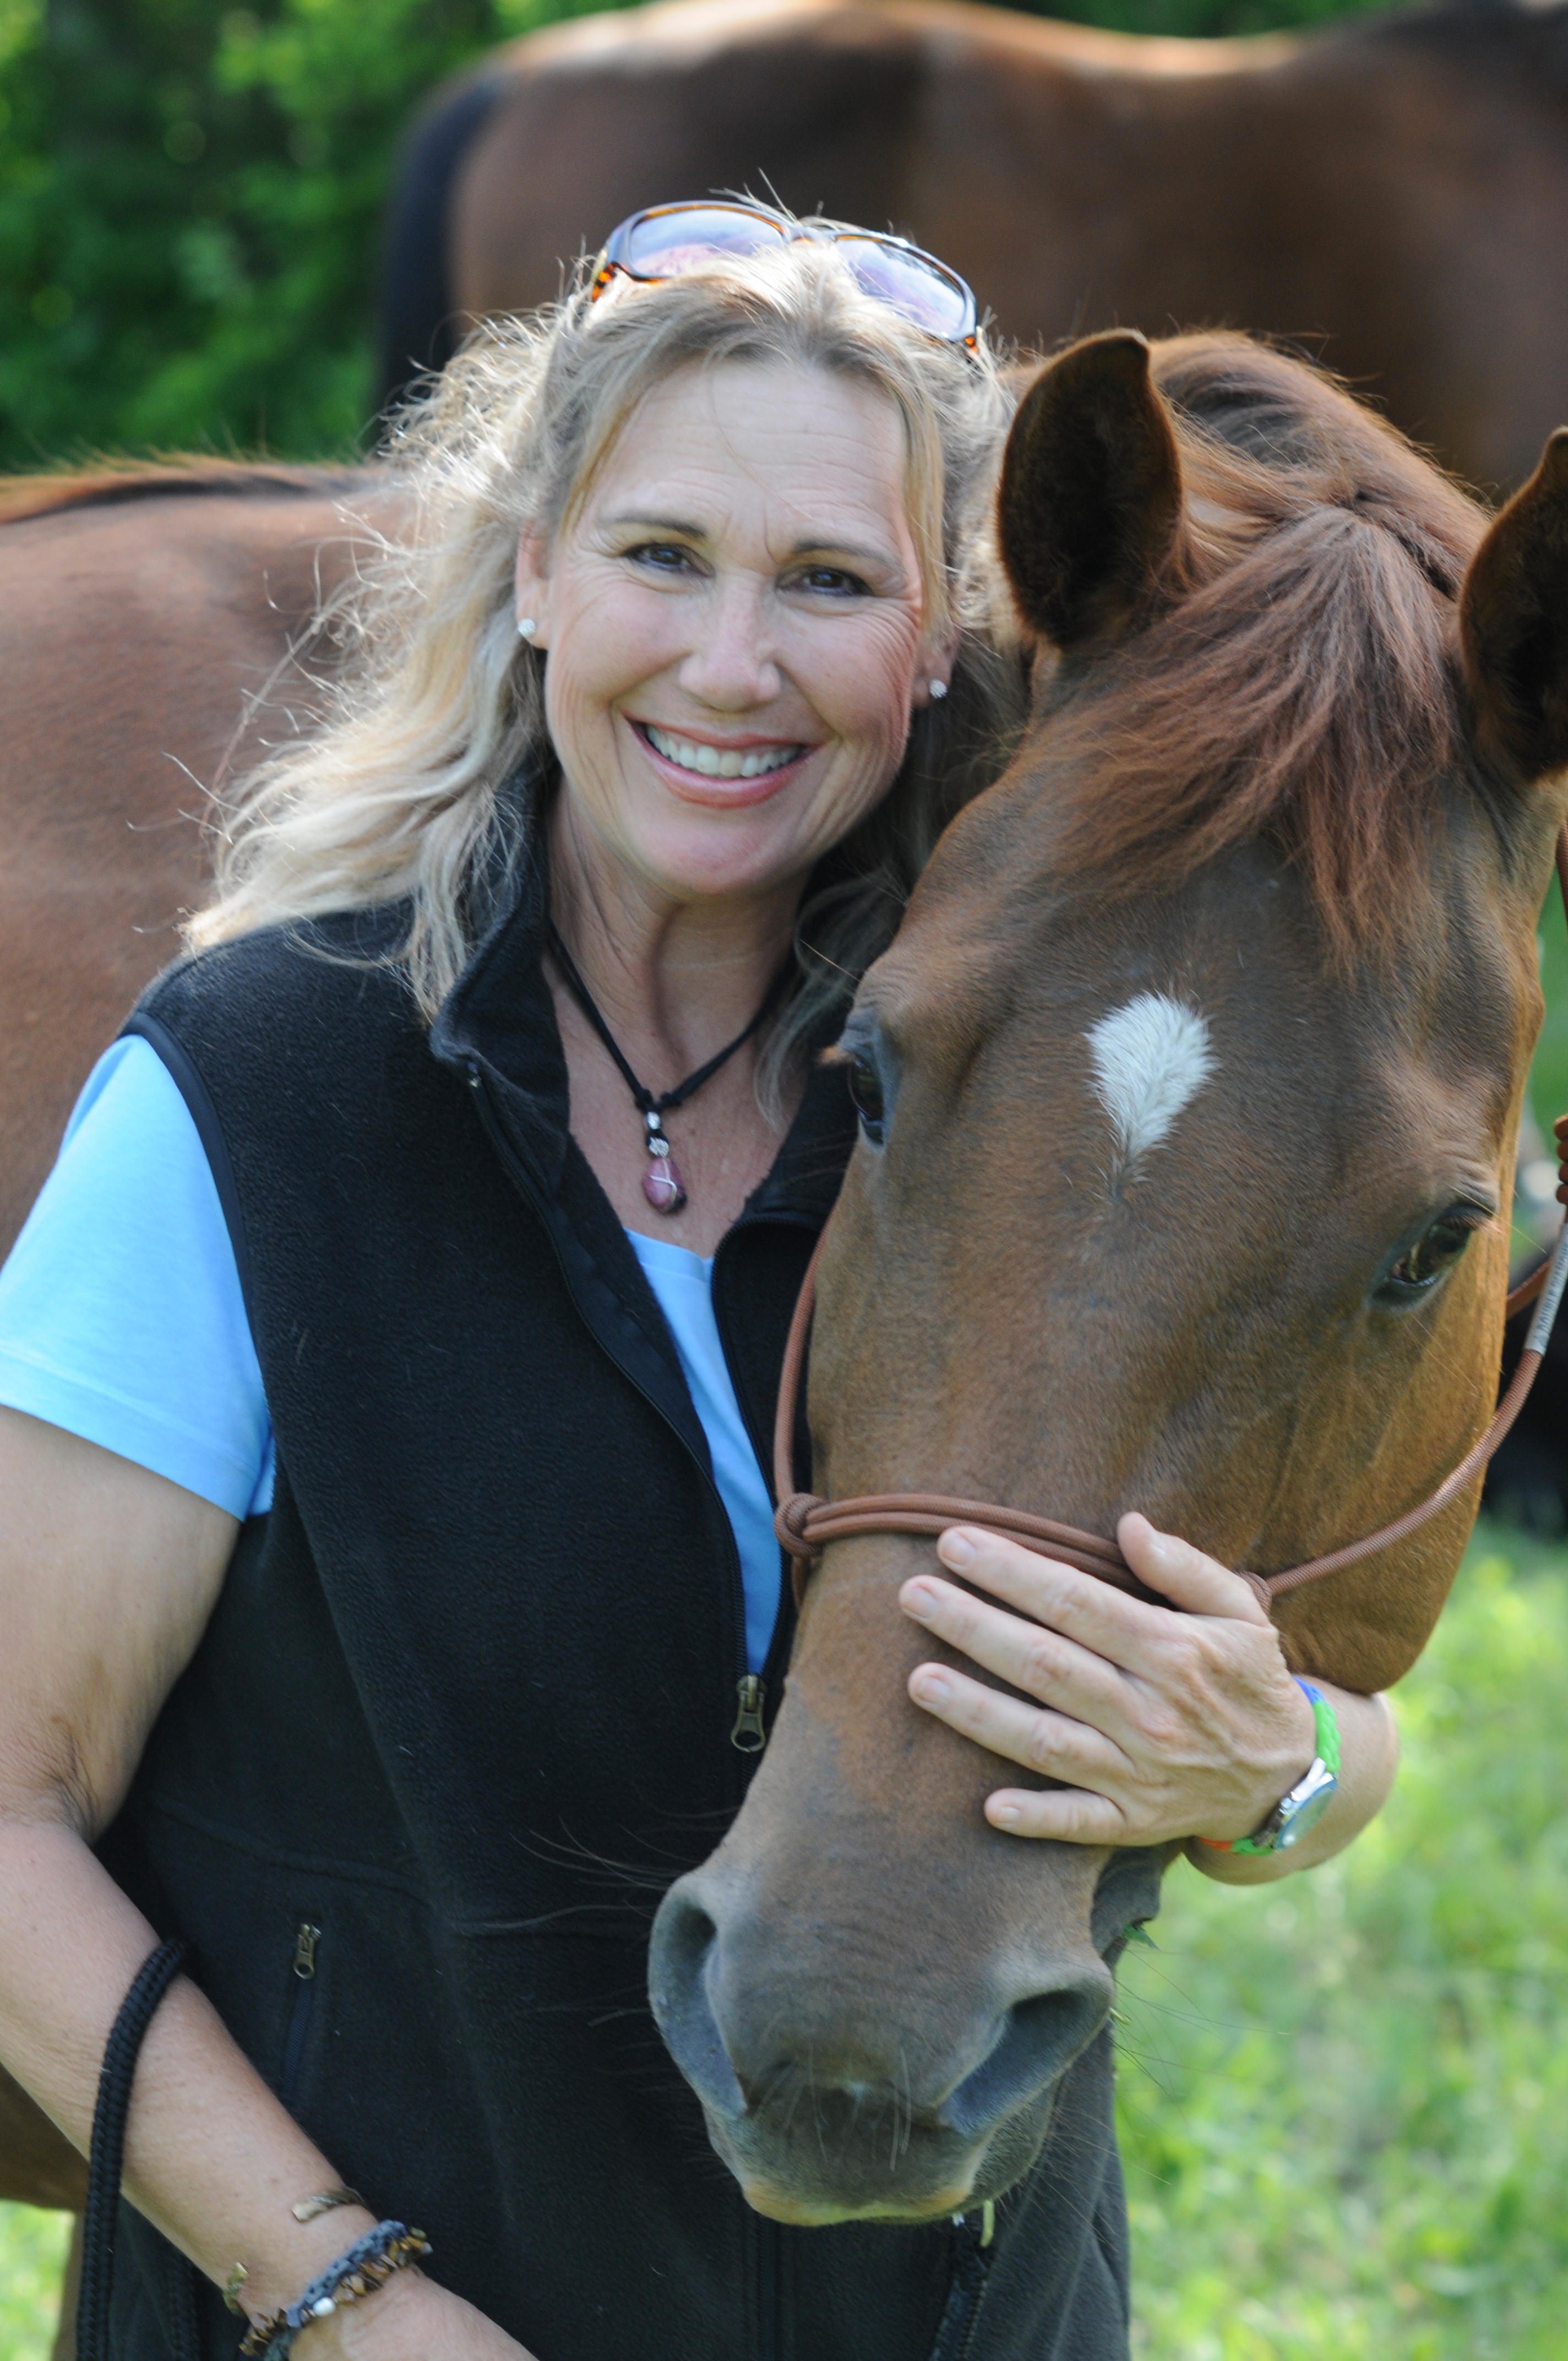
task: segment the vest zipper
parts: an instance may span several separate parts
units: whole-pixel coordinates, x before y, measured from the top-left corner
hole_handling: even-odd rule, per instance
[[[717,1505],[729,1564],[732,1594],[739,1618],[738,1655],[742,1676],[738,1686],[739,1707],[730,1731],[731,1742],[740,1753],[759,1753],[767,1740],[761,1716],[766,1695],[765,1685],[745,1671],[745,1609],[743,1576],[729,1513],[709,1468],[705,1468],[663,1404],[610,1348],[583,1312],[545,1209],[498,1119],[484,1076],[475,1060],[466,1059],[462,1069],[477,1106],[482,1129],[513,1186],[538,1214],[571,1300],[594,1337],[640,1395],[667,1424],[691,1457]],[[746,1697],[740,1696],[749,1681],[755,1684],[755,1737]]]
[[[295,1982],[285,2042],[280,2078],[280,2097],[285,2107],[291,2105],[298,2081],[304,2046],[313,2008],[317,1949],[323,1934],[320,1927],[302,1920],[296,1929],[291,1964]]]
[[[741,1675],[737,1684],[738,1709],[731,1733],[731,1744],[743,1753],[757,1754],[764,1750],[769,1737],[764,1715],[770,1691],[765,1676],[749,1673],[744,1661],[746,1607],[743,1579],[737,1556],[738,1613],[741,1649]],[[786,1635],[790,1571],[780,1550],[780,1597],[763,1669],[775,1671],[781,1689],[788,1650],[780,1644]],[[751,1405],[739,1383],[735,1385],[736,1398],[763,1483],[771,1499],[773,1482],[770,1437],[766,1444],[755,1430]],[[713,1303],[721,1350],[733,1377],[734,1363],[716,1265]]]
[[[989,2202],[974,2213],[954,2217],[954,2251],[948,2295],[929,2361],[970,2361],[978,2332],[980,2314],[992,2259],[988,2251],[994,2233],[994,2205]]]
[[[730,1743],[742,1753],[759,1753],[765,1747],[767,1736],[763,1716],[767,1694],[766,1684],[759,1675],[747,1672],[737,1684],[738,1709],[730,1735]]]
[[[781,2284],[782,2235],[779,2224],[760,2215],[757,2219],[758,2312],[757,2361],[779,2361],[784,2348],[781,2332],[782,2295]]]

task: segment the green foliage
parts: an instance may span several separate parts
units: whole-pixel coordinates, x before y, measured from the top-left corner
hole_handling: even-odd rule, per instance
[[[1391,1806],[1354,1849],[1326,1867],[1262,1892],[1219,1887],[1180,1865],[1169,1875],[1156,1950],[1131,1953],[1122,1971],[1121,2112],[1137,2270],[1135,2353],[1151,2361],[1552,2361],[1568,2357],[1568,1764],[1562,1744],[1562,1700],[1568,1679],[1568,1554],[1482,1532],[1427,1655],[1397,1694],[1404,1759]]]
[[[1559,888],[1554,882],[1550,891],[1541,922],[1541,982],[1548,1005],[1530,1073],[1530,1103],[1545,1140],[1550,1144],[1553,1120],[1568,1110],[1568,938]]]
[[[0,2361],[48,2361],[56,2324],[60,2286],[71,2226],[67,2215],[35,2212],[16,2205],[0,2203]]]
[[[288,456],[335,456],[355,440],[371,402],[371,317],[379,217],[398,140],[415,104],[440,76],[499,39],[573,10],[557,0],[259,0],[257,7],[217,7],[209,0],[0,0],[0,465],[15,467],[98,448],[266,447]]]
[[[1149,1948],[1130,1949],[1121,1969],[1121,2119],[1135,2242],[1136,2356],[1146,2361],[1568,2361],[1568,1826],[1562,1699],[1568,1691],[1568,1552],[1481,1532],[1431,1648],[1396,1696],[1405,1757],[1393,1799],[1380,1820],[1338,1861],[1263,1891],[1219,1887],[1178,1863]],[[45,2361],[63,2240],[61,2219],[0,2206],[0,2361]]]
[[[0,468],[24,468],[98,450],[260,449],[297,457],[339,456],[355,443],[373,401],[372,322],[380,214],[399,139],[417,102],[441,76],[499,40],[586,8],[593,0],[0,0]],[[1061,12],[1100,24],[1169,33],[1214,33],[1316,20],[1358,0],[1062,0]]]
[[[1339,16],[1385,4],[1385,0],[1054,0],[1052,5],[1029,11],[1109,29],[1151,35],[1201,38],[1242,36],[1321,24]]]

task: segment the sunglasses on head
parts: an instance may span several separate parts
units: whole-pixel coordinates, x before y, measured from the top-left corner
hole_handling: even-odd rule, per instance
[[[641,283],[657,283],[726,258],[747,257],[778,245],[805,240],[834,244],[841,252],[861,289],[938,340],[975,349],[979,323],[975,298],[966,283],[939,260],[899,237],[828,223],[798,223],[763,208],[736,202],[667,203],[631,214],[614,230],[598,259],[588,300],[597,302],[618,274]]]

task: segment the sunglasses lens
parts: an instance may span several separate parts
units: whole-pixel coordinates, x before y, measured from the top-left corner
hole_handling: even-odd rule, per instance
[[[927,332],[941,339],[958,341],[974,328],[973,302],[962,282],[950,279],[919,255],[875,239],[839,236],[837,241],[864,292],[890,305]]]
[[[652,279],[673,277],[725,256],[746,256],[782,242],[783,229],[760,216],[727,207],[681,206],[644,216],[632,226],[618,258],[632,275]]]

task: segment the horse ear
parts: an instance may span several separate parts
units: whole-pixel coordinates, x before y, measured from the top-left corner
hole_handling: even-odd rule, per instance
[[[1168,413],[1151,379],[1148,345],[1137,333],[1117,329],[1080,341],[1047,366],[1019,407],[1004,452],[998,506],[1000,552],[1025,624],[1065,650],[1091,640],[1118,638],[1146,611],[1159,574],[1171,555],[1180,527],[1182,489],[1179,454]]]
[[[1530,781],[1568,766],[1568,428],[1560,428],[1549,439],[1537,470],[1496,518],[1470,566],[1461,595],[1460,618],[1466,673],[1476,709],[1478,737],[1485,747],[1497,749]]]

